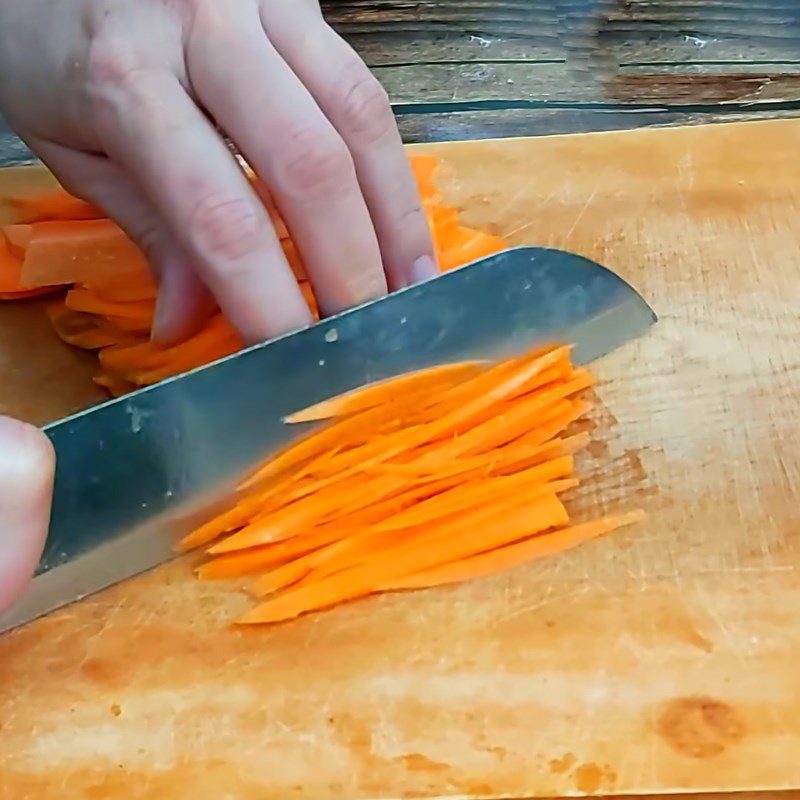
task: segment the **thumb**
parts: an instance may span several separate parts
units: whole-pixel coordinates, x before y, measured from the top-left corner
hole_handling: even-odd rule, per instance
[[[0,417],[0,612],[8,607],[23,590],[35,571],[42,552],[48,529],[55,463],[55,456],[51,443],[39,429],[6,417]]]

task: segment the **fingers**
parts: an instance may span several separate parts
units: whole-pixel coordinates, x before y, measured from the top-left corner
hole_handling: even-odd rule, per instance
[[[65,187],[71,192],[102,208],[142,249],[159,281],[159,293],[153,329],[153,339],[166,345],[188,338],[200,329],[213,311],[215,304],[210,293],[197,275],[190,258],[138,188],[120,168],[105,158],[44,141],[35,141],[34,146],[42,159]]]
[[[36,428],[8,418],[0,417],[0,612],[9,606],[25,587],[36,569],[46,538],[49,521],[55,460],[52,447],[46,436]]]
[[[156,260],[159,266],[159,290],[153,322],[152,339],[158,343],[167,346],[186,340],[196,333],[214,312],[216,305],[214,298],[198,276],[190,259],[183,249],[171,235],[157,247],[158,254]]]
[[[376,233],[347,146],[300,81],[264,36],[256,9],[245,4],[206,4],[195,25],[196,37],[190,41],[187,54],[188,76],[199,99],[236,143],[268,187],[300,251],[322,312],[327,315],[385,294],[387,288]],[[281,4],[282,13],[294,14],[294,4]]]
[[[261,16],[269,38],[280,54],[306,87],[347,144],[354,161],[359,183],[365,197],[380,244],[383,262],[392,290],[432,277],[437,273],[430,233],[417,188],[386,93],[357,54],[324,22],[315,3],[306,2],[293,4],[289,7],[276,2],[262,2]]]
[[[176,78],[169,73],[143,69],[121,82],[112,78],[99,79],[92,90],[102,142],[110,156],[136,178],[144,194],[174,234],[225,313],[248,341],[256,342],[307,325],[311,319],[309,309],[289,267],[266,212],[220,136],[186,94]]]

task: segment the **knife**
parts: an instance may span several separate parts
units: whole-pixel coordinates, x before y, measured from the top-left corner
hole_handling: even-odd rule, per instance
[[[641,334],[657,320],[653,311],[633,288],[608,269],[584,258],[552,249],[520,247],[497,254],[298,331],[247,349],[215,363],[61,420],[45,428],[58,456],[50,533],[37,573],[21,600],[0,618],[0,633],[175,557],[175,542],[230,498],[241,475],[306,428],[282,424],[285,414],[364,384],[428,366],[465,359],[503,357],[545,342],[575,343],[574,361],[585,364]]]

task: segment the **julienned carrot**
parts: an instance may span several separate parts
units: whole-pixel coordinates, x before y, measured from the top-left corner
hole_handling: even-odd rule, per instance
[[[531,428],[529,420],[543,414],[549,423],[548,410],[557,411],[559,403],[571,396],[591,387],[595,381],[594,377],[586,371],[576,371],[573,379],[551,389],[522,398],[500,414],[491,418],[463,434],[446,445],[437,452],[427,457],[430,461],[435,462],[442,459],[468,455],[500,446],[517,438]],[[563,413],[568,414],[566,406]]]
[[[153,278],[147,273],[132,273],[122,281],[112,277],[107,280],[96,280],[89,282],[82,282],[79,288],[89,289],[101,300],[117,303],[125,303],[139,301],[155,301],[157,293],[157,285]]]
[[[387,436],[385,440],[384,456],[381,460],[386,460],[400,453],[409,451],[457,429],[459,425],[465,424],[488,408],[514,395],[537,375],[560,361],[569,352],[569,348],[556,348],[543,355],[521,360],[506,374],[501,373],[500,379],[495,386],[465,404],[451,410],[439,418],[413,428],[400,430]]]
[[[640,510],[561,529],[547,536],[536,535],[532,538],[517,542],[498,549],[387,581],[380,588],[384,591],[428,588],[473,579],[506,570],[545,556],[553,555],[573,548],[591,539],[604,535],[622,527],[638,523],[646,517]]]
[[[291,423],[299,423],[317,421],[350,414],[375,406],[391,398],[387,392],[394,394],[405,391],[417,391],[453,385],[459,381],[481,372],[486,362],[481,361],[467,361],[436,366],[405,374],[398,377],[369,384],[361,388],[321,402],[287,416],[284,422]]]
[[[514,442],[494,450],[489,457],[485,455],[452,459],[435,463],[422,457],[397,463],[391,462],[377,464],[371,471],[379,473],[411,477],[455,475],[482,468],[486,475],[494,474],[514,466],[515,471],[558,456],[565,455],[567,451],[564,440],[556,438],[542,444],[532,445]],[[433,448],[425,453],[430,454]]]
[[[235,577],[256,572],[273,563],[312,551],[339,540],[353,531],[362,530],[380,520],[440,491],[445,491],[458,484],[458,479],[451,478],[431,482],[421,486],[413,485],[389,498],[354,512],[342,515],[334,520],[315,528],[306,535],[297,535],[285,541],[218,556],[198,568],[198,574],[205,578]],[[210,528],[201,529],[189,536],[205,539],[204,544],[221,534],[222,530],[212,533]],[[181,544],[181,549],[189,550],[198,545],[187,537]],[[210,532],[212,539],[207,538]]]
[[[59,291],[61,287],[55,286],[50,286],[34,288],[25,287],[22,283],[22,259],[10,252],[4,238],[0,235],[0,300],[16,300],[34,297]]]
[[[208,521],[183,538],[179,543],[179,550],[187,551],[204,546],[218,538],[222,534],[236,529],[247,523],[258,510],[260,506],[259,498],[244,498],[231,508]]]
[[[328,576],[350,569],[355,569],[367,561],[376,564],[376,553],[383,557],[388,552],[402,551],[405,555],[411,549],[418,548],[427,536],[426,550],[434,542],[462,529],[466,508],[459,517],[431,523],[419,529],[417,535],[413,537],[372,529],[360,531],[321,550],[305,556],[298,568],[283,568],[275,575],[268,573],[253,583],[252,592],[257,596],[262,597],[298,582],[311,573],[310,583],[316,583]],[[499,507],[481,508],[470,515],[470,524],[481,526],[483,535],[486,523],[496,518],[501,511],[505,512],[508,507],[519,505],[519,500],[506,500]]]
[[[479,259],[487,257],[503,250],[507,247],[505,241],[500,237],[480,231],[459,227],[450,229],[438,239],[441,250],[439,257],[439,266],[444,272]]]
[[[382,553],[380,558],[290,589],[265,602],[239,620],[240,624],[278,622],[294,618],[303,614],[366,595],[396,578],[456,560],[521,539],[525,536],[564,524],[566,513],[555,496],[542,499],[529,506],[506,506],[501,509],[484,510],[474,515],[484,527],[479,541],[463,536],[428,531],[427,542],[409,546],[400,545]]]
[[[506,497],[517,492],[523,492],[526,499],[538,496],[540,487],[549,485],[549,482],[563,479],[572,474],[574,466],[574,461],[572,455],[566,455],[529,468],[512,475],[482,479],[473,484],[461,485],[448,492],[442,493],[374,526],[374,530],[396,530],[426,523],[432,520],[479,505],[494,499]]]
[[[151,325],[154,312],[154,302],[147,300],[128,302],[118,302],[101,299],[95,292],[88,289],[72,289],[67,293],[65,303],[66,307],[73,310],[91,314],[143,320]]]
[[[438,193],[435,182],[440,168],[438,160],[435,156],[428,154],[412,156],[410,160],[412,171],[413,171],[420,194],[424,200],[432,201],[436,199]]]
[[[332,574],[355,563],[362,563],[366,557],[372,558],[377,551],[395,546],[399,540],[407,540],[416,545],[422,541],[418,533],[426,528],[432,529],[434,525],[441,526],[439,533],[457,531],[475,525],[473,510],[483,505],[507,503],[512,487],[487,486],[477,483],[458,487],[467,490],[456,497],[456,490],[447,493],[450,497],[436,496],[446,501],[434,507],[430,500],[408,510],[422,512],[402,519],[402,512],[391,521],[392,525],[373,525],[370,530],[353,534],[308,558],[314,577]],[[531,486],[523,491],[524,502],[530,504],[544,497],[554,496],[577,486],[579,481],[572,479],[563,479]],[[256,594],[267,593],[264,588],[270,586],[268,575],[255,586]],[[473,533],[474,541],[482,541],[485,535],[484,530]],[[518,498],[514,498],[511,503],[515,506],[523,502]],[[491,487],[491,491],[480,491]]]
[[[251,549],[217,557],[199,566],[196,571],[199,578],[207,580],[214,580],[235,578],[255,573],[284,564],[291,559],[303,556],[308,552],[315,549],[314,538],[310,536],[306,538],[288,541]]]
[[[18,289],[11,291],[0,291],[0,300],[5,301],[14,301],[23,300],[40,297],[46,295],[52,294],[59,291],[60,287],[41,287],[36,289]]]
[[[71,310],[61,303],[51,303],[46,310],[49,318],[57,334],[64,342],[83,349],[92,350],[120,343],[120,340],[97,326],[95,316]]]
[[[388,476],[366,483],[357,477],[344,480],[341,485],[327,488],[312,496],[308,503],[297,503],[286,506],[260,520],[258,519],[213,547],[208,551],[214,554],[225,553],[280,541],[310,530],[339,508],[344,493],[358,497],[358,508],[362,508],[389,497],[406,483],[403,480]]]
[[[0,233],[5,240],[9,252],[23,260],[31,238],[32,226],[28,224],[15,224],[2,227]]]
[[[282,451],[244,483],[236,506],[188,536],[181,549],[210,544],[211,560],[197,569],[201,578],[258,576],[252,592],[271,598],[242,621],[248,623],[278,621],[394,586],[405,580],[432,581],[437,572],[465,563],[464,569],[479,571],[483,554],[528,552],[513,550],[520,541],[538,540],[531,556],[572,546],[574,539],[606,528],[568,528],[570,521],[559,495],[576,486],[573,455],[589,443],[588,433],[561,436],[563,431],[592,405],[576,396],[594,384],[589,372],[571,367],[568,348],[551,346],[474,371],[444,370],[437,378],[419,373],[328,401],[302,413],[334,415],[327,426]]]
[[[127,394],[136,389],[136,385],[115,376],[104,373],[93,378],[93,382],[97,385],[105,389],[114,397],[119,397]]]
[[[368,409],[356,417],[346,418],[336,421],[330,426],[316,432],[283,450],[245,480],[238,486],[241,491],[255,486],[265,480],[273,477],[304,462],[308,459],[325,453],[331,448],[355,434],[357,436],[359,431],[374,430],[374,426],[385,422],[396,416],[401,417],[413,402],[407,398],[405,400],[395,401]]]
[[[22,266],[22,260],[10,251],[5,241],[0,236],[0,291],[10,293],[24,290],[20,283]]]

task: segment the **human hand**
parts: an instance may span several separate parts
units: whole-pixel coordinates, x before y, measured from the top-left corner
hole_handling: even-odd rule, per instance
[[[0,0],[0,104],[12,125],[69,191],[105,209],[144,250],[160,282],[154,334],[166,342],[190,336],[217,303],[248,341],[258,341],[309,323],[309,312],[267,214],[214,125],[224,130],[267,186],[299,249],[323,314],[329,314],[434,275],[433,247],[415,183],[384,91],[350,47],[325,24],[316,0]]]
[[[36,569],[45,542],[49,521],[54,469],[54,455],[52,447],[46,436],[36,428],[5,417],[0,417],[0,613],[9,606],[25,587]]]

